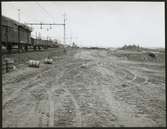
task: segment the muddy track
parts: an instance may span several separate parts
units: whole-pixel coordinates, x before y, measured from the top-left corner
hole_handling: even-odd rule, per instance
[[[94,50],[87,50],[71,49],[67,51],[67,55],[60,56],[58,61],[56,55],[54,58],[55,61],[50,65],[41,64],[41,68],[33,70],[29,69],[21,68],[8,75],[6,75],[3,84],[3,126],[6,127],[123,127],[128,127],[138,126],[142,127],[165,126],[165,88],[161,66],[154,64],[150,64],[150,66],[157,67],[156,70],[149,68],[149,64],[141,65],[143,64],[130,61],[122,61],[121,59],[114,56],[108,55],[106,51]],[[151,72],[155,74],[150,74]],[[15,77],[11,77],[15,75]]]

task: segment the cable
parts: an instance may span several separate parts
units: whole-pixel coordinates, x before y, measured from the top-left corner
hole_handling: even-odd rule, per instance
[[[46,12],[48,16],[52,18],[53,22],[54,21],[54,17],[49,14],[48,11],[37,2],[36,2],[41,9],[45,11],[45,14]]]

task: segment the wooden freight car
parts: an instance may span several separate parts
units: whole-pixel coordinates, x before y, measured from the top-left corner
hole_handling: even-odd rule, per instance
[[[17,46],[19,51],[25,49],[26,51],[28,50],[28,46],[29,46],[33,45],[31,43],[31,30],[32,32],[31,28],[12,19],[4,16],[2,16],[1,19],[1,42],[3,47],[4,45],[9,52],[10,52],[14,46]]]
[[[36,39],[31,37],[31,42],[34,50],[40,49],[38,50],[42,49],[40,48],[47,49],[48,47],[48,40]]]

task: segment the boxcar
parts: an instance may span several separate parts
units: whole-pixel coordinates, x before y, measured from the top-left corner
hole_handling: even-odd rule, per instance
[[[32,32],[31,28],[12,19],[4,16],[2,16],[1,19],[1,37],[2,41],[1,39],[2,45],[3,45],[9,50],[11,50],[14,45],[17,45],[19,49],[23,47],[27,48],[28,45],[31,45],[31,30]]]

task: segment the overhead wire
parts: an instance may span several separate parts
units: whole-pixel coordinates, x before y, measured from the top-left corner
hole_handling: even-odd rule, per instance
[[[48,17],[49,15],[50,19],[51,17],[54,23],[55,21],[55,20],[53,16],[42,6],[41,5],[40,3],[36,2],[35,2],[40,8],[42,10],[46,13],[44,14],[47,14]],[[19,9],[17,8],[12,4],[10,4],[11,6],[17,10]],[[52,26],[50,25],[50,29],[52,29]],[[49,28],[47,29],[48,31],[49,29]],[[43,13],[42,14],[43,16]],[[32,26],[31,25],[31,27],[32,27]],[[37,28],[36,27],[36,29],[37,29]]]
[[[52,18],[53,22],[55,22],[55,20],[53,16],[49,14],[49,12],[37,2],[36,3],[40,8],[41,9],[50,17]],[[47,29],[47,33],[49,31],[48,27]],[[50,24],[50,29],[52,29],[51,25]]]
[[[48,16],[52,18],[53,22],[55,21],[53,16],[48,13],[48,11],[37,2],[36,2],[39,7],[43,10],[44,10],[44,11]]]

